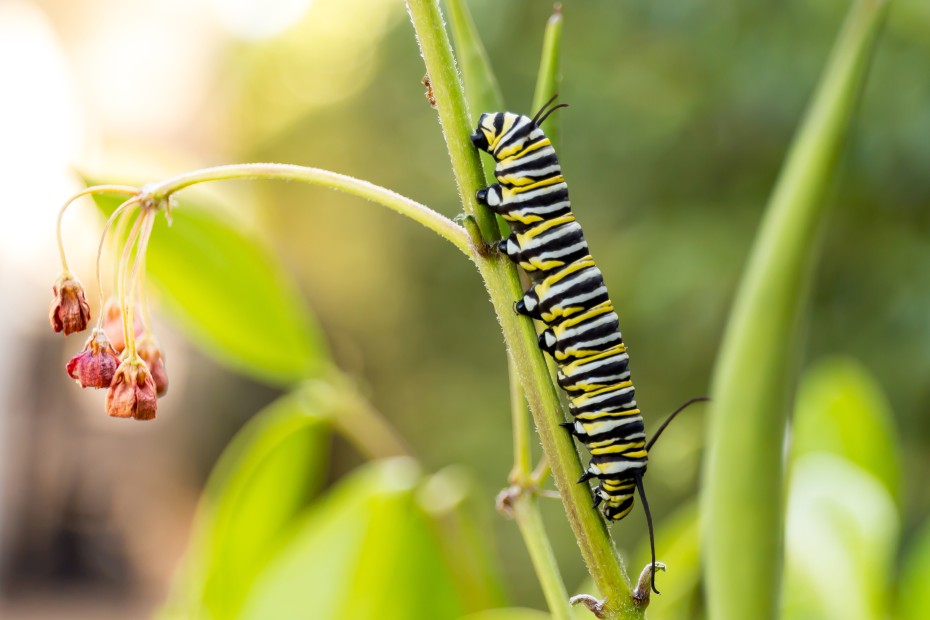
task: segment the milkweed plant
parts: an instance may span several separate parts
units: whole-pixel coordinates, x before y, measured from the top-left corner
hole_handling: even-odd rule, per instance
[[[96,277],[101,296],[94,320],[81,283],[67,264],[58,217],[62,270],[54,284],[49,322],[65,336],[94,327],[65,371],[83,387],[106,389],[105,410],[110,417],[156,420],[159,400],[167,394],[170,366],[149,320],[148,285],[212,298],[206,305],[183,308],[185,326],[247,374],[289,390],[247,425],[224,452],[205,489],[189,548],[162,618],[471,618],[475,620],[600,618],[687,617],[742,620],[784,617],[862,618],[927,617],[930,546],[925,540],[894,578],[897,457],[878,458],[875,445],[894,455],[894,432],[880,393],[858,367],[840,361],[823,364],[797,385],[793,354],[802,344],[799,330],[829,188],[889,2],[854,0],[778,177],[741,280],[713,374],[700,502],[684,520],[659,524],[658,563],[633,566],[618,554],[588,486],[576,482],[585,469],[573,438],[561,428],[567,416],[531,320],[512,309],[524,292],[518,269],[493,247],[507,232],[506,224],[474,196],[494,179],[492,161],[482,159],[470,139],[480,113],[508,110],[464,0],[446,0],[448,30],[437,0],[408,0],[407,8],[425,66],[427,97],[422,113],[438,116],[463,212],[453,219],[389,189],[332,171],[286,164],[244,163],[197,170],[143,186],[92,184],[66,202],[91,195],[108,219],[100,239]],[[476,530],[458,512],[467,486],[456,468],[424,473],[401,437],[359,392],[353,380],[328,361],[322,341],[301,317],[302,307],[288,281],[271,254],[213,212],[183,198],[186,188],[233,179],[276,180],[314,184],[358,196],[428,228],[474,265],[483,281],[501,328],[510,376],[514,459],[511,471],[501,473],[500,512],[513,519],[524,542],[547,604],[547,612],[506,607]],[[579,592],[564,583],[538,505],[550,496],[560,500],[591,580]],[[558,92],[563,15],[557,6],[546,27],[532,113]],[[370,461],[322,493],[327,433],[333,429],[347,437]],[[241,334],[249,318],[238,311],[223,271],[250,282],[277,350]],[[650,582],[667,567],[659,579],[663,595],[651,595]],[[843,400],[859,403],[852,413],[834,404]],[[532,443],[542,443],[543,457],[534,463]],[[547,132],[558,143],[557,120]]]

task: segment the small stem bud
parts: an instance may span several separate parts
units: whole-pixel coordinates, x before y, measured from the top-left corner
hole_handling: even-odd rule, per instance
[[[603,613],[606,601],[606,599],[600,600],[588,594],[580,594],[572,597],[569,600],[570,605],[582,605],[587,608],[590,612],[598,618],[604,618]]]
[[[648,606],[654,581],[654,572],[658,570],[666,571],[666,564],[657,561],[654,565],[651,563],[646,565],[642,571],[638,581],[638,584],[633,593],[633,597],[637,604],[643,607]]]

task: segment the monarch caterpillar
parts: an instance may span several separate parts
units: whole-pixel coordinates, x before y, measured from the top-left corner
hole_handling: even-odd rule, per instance
[[[539,335],[539,346],[558,363],[558,384],[568,395],[572,422],[562,423],[591,453],[591,461],[578,482],[596,478],[600,481],[593,492],[595,508],[601,504],[604,517],[613,522],[628,516],[634,506],[634,494],[638,489],[646,514],[654,566],[655,550],[652,521],[641,480],[646,471],[648,450],[670,420],[695,399],[676,410],[647,444],[642,415],[637,405],[629,368],[629,358],[619,327],[619,320],[607,292],[602,275],[590,254],[581,228],[572,213],[566,184],[553,146],[539,126],[551,113],[565,104],[550,107],[556,97],[551,98],[533,118],[509,112],[483,113],[471,140],[477,148],[490,154],[496,160],[495,175],[498,183],[478,191],[475,197],[509,223],[513,234],[499,242],[498,248],[525,271],[533,283],[514,307],[516,312],[545,323],[548,328]]]

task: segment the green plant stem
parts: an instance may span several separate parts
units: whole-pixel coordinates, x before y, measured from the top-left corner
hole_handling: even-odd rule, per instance
[[[852,6],[810,108],[792,146],[765,215],[728,324],[713,382],[713,413],[709,434],[709,446],[703,471],[703,528],[708,606],[707,617],[717,620],[763,620],[776,617],[782,560],[784,446],[787,416],[793,397],[797,352],[800,348],[798,329],[814,260],[817,231],[823,219],[826,193],[859,95],[887,3],[880,0],[857,0]]]
[[[192,171],[146,187],[143,191],[156,201],[160,201],[182,189],[201,183],[234,179],[275,179],[302,182],[324,186],[358,196],[387,207],[414,220],[448,240],[471,259],[475,259],[475,250],[464,228],[438,213],[419,203],[390,190],[356,178],[316,168],[274,163],[249,163],[214,167]]]
[[[536,574],[541,586],[551,615],[554,620],[570,620],[573,616],[567,591],[563,581],[541,517],[536,495],[530,492],[523,492],[516,497],[512,504],[512,513],[531,558]]]
[[[601,517],[591,505],[591,492],[587,486],[575,484],[582,469],[573,441],[559,425],[564,419],[558,396],[550,380],[547,366],[538,347],[536,333],[530,320],[513,314],[512,302],[523,294],[515,267],[505,258],[495,253],[477,259],[479,270],[485,282],[532,412],[543,448],[552,469],[552,474],[563,500],[568,518],[593,580],[607,600],[603,618],[642,618],[642,609],[636,607],[631,598],[629,581],[619,561]],[[475,201],[474,193],[483,184],[483,173],[477,154],[468,137],[471,131],[462,85],[459,81],[450,45],[436,0],[409,0],[407,4],[423,57],[437,97],[440,120],[459,190],[467,213],[473,214],[484,237],[493,240],[497,227],[492,212]]]
[[[407,5],[437,103],[440,122],[452,165],[461,201],[466,213],[474,216],[483,240],[499,239],[500,232],[493,213],[476,202],[475,193],[482,185],[484,174],[477,151],[470,142],[471,122],[464,92],[459,78],[458,71],[437,0],[409,0]]]
[[[509,477],[510,483],[526,489],[531,485],[532,451],[530,437],[529,413],[525,395],[521,384],[518,378],[518,373],[512,357],[508,355],[508,373],[510,380],[510,403],[512,419],[513,435],[514,464]]]

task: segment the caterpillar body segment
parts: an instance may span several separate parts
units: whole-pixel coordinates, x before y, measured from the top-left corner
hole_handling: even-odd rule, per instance
[[[530,288],[516,306],[517,312],[552,325],[566,318],[608,301],[609,297],[601,272],[595,265],[593,260],[589,255],[548,276]]]

